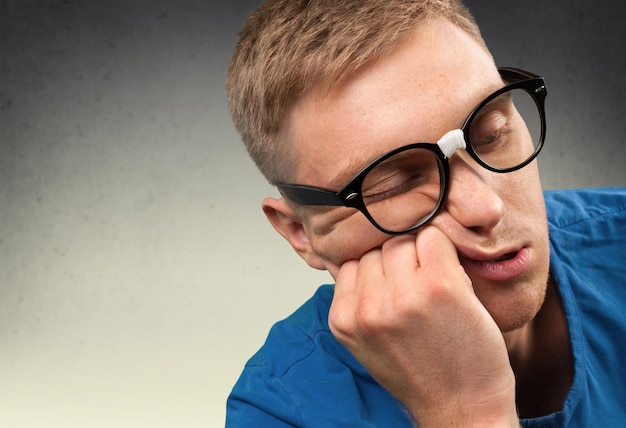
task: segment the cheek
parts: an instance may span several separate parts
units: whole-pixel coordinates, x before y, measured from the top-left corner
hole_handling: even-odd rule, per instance
[[[542,223],[546,222],[545,208],[542,189],[536,162],[534,162],[515,172],[502,174],[504,180],[501,181],[501,185],[498,191],[499,195],[505,200],[506,205],[514,210],[515,214],[519,215],[530,220],[535,219]]]
[[[382,245],[390,236],[379,231],[360,212],[343,208],[338,208],[332,212],[316,216],[312,216],[307,223],[306,227],[312,249],[321,258],[338,266],[349,260],[358,260],[367,252]]]

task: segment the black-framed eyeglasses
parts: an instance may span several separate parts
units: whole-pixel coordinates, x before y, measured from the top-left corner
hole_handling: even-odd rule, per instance
[[[426,224],[437,214],[447,196],[449,180],[449,159],[457,149],[465,149],[476,162],[490,171],[504,173],[515,171],[525,166],[535,159],[544,144],[546,126],[544,105],[547,92],[543,78],[529,72],[512,68],[498,68],[500,75],[507,84],[490,95],[472,110],[461,128],[447,133],[436,143],[416,143],[397,148],[373,161],[363,169],[339,191],[303,185],[281,183],[277,184],[279,191],[296,204],[307,206],[342,206],[355,208],[362,212],[375,227],[388,234],[395,235],[411,232]]]

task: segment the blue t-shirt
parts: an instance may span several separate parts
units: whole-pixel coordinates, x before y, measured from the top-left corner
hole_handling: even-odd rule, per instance
[[[562,411],[539,418],[522,420],[523,427],[596,427],[609,428],[626,426],[626,263],[621,259],[626,258],[626,189],[605,189],[565,191],[550,191],[545,194],[550,229],[551,271],[560,292],[566,313],[574,356],[575,377]],[[293,314],[273,327],[264,345],[247,363],[228,400],[226,428],[303,427],[412,427],[411,423],[401,405],[367,373],[347,349],[337,342],[329,329],[327,320],[334,286],[326,285],[319,288],[313,297]]]

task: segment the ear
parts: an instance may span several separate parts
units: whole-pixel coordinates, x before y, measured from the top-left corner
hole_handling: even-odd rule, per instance
[[[306,262],[310,266],[316,269],[325,270],[325,268],[320,257],[314,252],[309,240],[307,231],[300,216],[294,208],[287,203],[284,199],[266,198],[263,202],[262,207],[265,214],[272,225],[291,245],[294,249]]]

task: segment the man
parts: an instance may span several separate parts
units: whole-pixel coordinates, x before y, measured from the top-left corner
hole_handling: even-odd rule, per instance
[[[419,0],[323,1],[275,0],[263,5],[245,25],[229,70],[227,87],[232,116],[254,161],[284,197],[264,199],[263,210],[274,227],[312,268],[328,270],[337,284],[321,287],[309,302],[273,328],[263,348],[249,362],[228,400],[227,427],[446,426],[622,426],[626,420],[626,373],[619,369],[625,345],[626,268],[615,256],[626,249],[626,192],[617,189],[548,193],[545,204],[535,160],[543,145],[545,132],[544,101],[547,91],[544,79],[524,70],[497,68],[469,11],[455,0]]]

